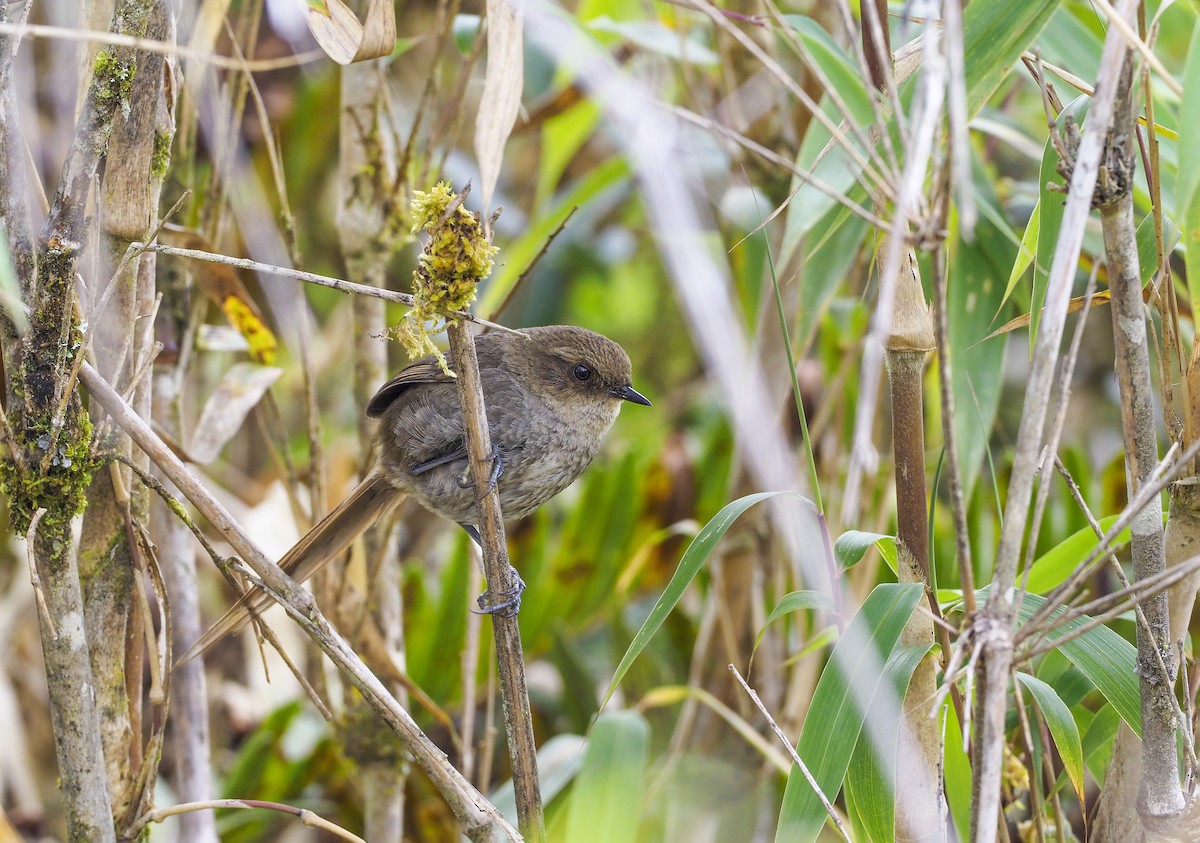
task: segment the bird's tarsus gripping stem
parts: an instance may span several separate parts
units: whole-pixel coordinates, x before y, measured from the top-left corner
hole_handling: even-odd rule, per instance
[[[515,617],[519,612],[521,604],[521,598],[526,586],[518,572],[510,564],[509,569],[510,576],[513,582],[513,589],[493,595],[490,587],[477,598],[477,603],[481,614],[496,614],[502,617]]]
[[[488,484],[484,493],[477,498],[477,502],[494,490],[503,472],[503,461],[498,444],[492,443],[492,450],[490,455],[482,461],[492,462],[492,469],[488,479]],[[461,488],[469,488],[472,484],[469,472],[464,472],[457,482]],[[472,536],[479,542],[478,535]]]

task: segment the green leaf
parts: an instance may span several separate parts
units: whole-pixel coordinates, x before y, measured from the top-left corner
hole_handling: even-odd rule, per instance
[[[1001,305],[1007,303],[1009,297],[1026,270],[1033,262],[1035,258],[1034,250],[1038,241],[1040,231],[1041,205],[1040,198],[1035,203],[1021,240],[1021,245],[1012,267],[1002,300]]]
[[[883,764],[895,769],[899,735],[899,729],[889,731],[890,742],[885,748],[874,745],[870,735],[865,731],[860,734],[846,777],[846,804],[867,838],[873,841],[891,841],[894,837],[894,797]],[[918,665],[933,649],[932,645],[909,647],[898,647],[892,654],[884,668],[884,674],[892,682],[896,700],[902,700],[907,692],[913,673]]]
[[[675,573],[621,660],[616,670],[603,700],[602,707],[607,704],[617,686],[637,657],[645,648],[678,602],[717,544],[739,516],[752,506],[766,499],[780,495],[789,495],[812,504],[793,492],[765,492],[748,495],[728,504],[704,526],[685,552]]]
[[[1200,229],[1200,129],[1195,120],[1185,116],[1200,113],[1200,27],[1193,32],[1185,66],[1182,83],[1184,93],[1178,113],[1182,116],[1178,149],[1179,162],[1176,188],[1177,214],[1182,220],[1186,258],[1188,288],[1193,313],[1200,312]]]
[[[869,227],[866,222],[846,207],[839,205],[832,208],[810,228],[793,225],[806,215],[789,208],[784,242],[778,267],[785,278],[799,272],[800,293],[798,298],[801,303],[797,320],[794,339],[797,348],[805,348],[822,315],[856,260]],[[850,194],[852,201],[858,201],[866,195],[856,187]]]
[[[828,613],[834,611],[834,604],[830,597],[823,593],[809,590],[803,590],[790,592],[780,599],[764,623],[757,636],[752,652],[756,651],[764,636],[767,628],[771,623],[789,614],[810,609],[816,609]]]
[[[1113,743],[1121,722],[1120,716],[1112,705],[1104,705],[1093,717],[1083,736],[1082,745],[1085,762],[1097,783],[1102,787],[1111,755]]]
[[[1031,46],[1059,5],[1059,0],[1005,0],[1005,2],[970,3],[963,12],[963,34],[968,117],[973,117],[992,96],[1024,52]]]
[[[865,703],[868,711],[883,677],[880,665],[888,662],[897,646],[901,632],[924,591],[920,584],[881,584],[872,591],[838,643],[817,684],[797,748],[823,794],[831,801],[841,788],[853,750],[863,726],[864,712],[860,705]],[[814,840],[827,818],[824,807],[801,772],[794,766],[786,785],[776,836],[777,843]],[[864,644],[874,649],[875,658],[863,658]]]
[[[544,803],[548,804],[573,781],[582,767],[587,742],[580,734],[556,734],[536,749],[540,791]],[[511,778],[504,782],[490,794],[489,799],[511,824],[516,826],[518,822],[514,784]]]
[[[601,118],[600,105],[592,99],[585,99],[547,120],[542,130],[534,206],[537,217],[543,216],[545,207],[559,185],[564,172],[596,130]]]
[[[1064,582],[1071,572],[1095,550],[1100,541],[1090,526],[1077,531],[1039,557],[1030,568],[1027,584],[1028,591],[1035,594],[1044,594]],[[1118,534],[1112,545],[1114,551],[1130,541],[1130,532],[1128,527]],[[1102,531],[1106,533],[1118,519],[1118,514],[1101,519],[1098,523]]]
[[[1155,229],[1154,213],[1147,213],[1137,228],[1136,237],[1139,259],[1139,275],[1143,287],[1152,280],[1159,267]],[[1163,216],[1164,251],[1169,256],[1180,239],[1180,232],[1167,216]]]
[[[1058,750],[1065,769],[1082,803],[1084,791],[1083,774],[1084,770],[1082,746],[1077,725],[1069,709],[1051,685],[1031,675],[1018,672],[1017,677],[1033,696]]]
[[[579,843],[635,843],[641,814],[641,809],[646,793],[644,785],[649,737],[649,725],[639,713],[627,710],[603,713],[597,720],[588,739],[581,769],[577,776],[571,793],[566,840]]]
[[[953,704],[949,697],[943,705],[942,712],[945,718],[943,747],[944,759],[944,782],[948,808],[960,840],[970,840],[972,810],[972,797],[971,792],[972,772],[969,758],[964,747],[963,731]]]
[[[894,536],[876,533],[853,530],[847,530],[834,542],[834,554],[840,568],[846,570],[857,564],[871,547],[878,547],[882,556],[887,560],[894,573],[896,572],[896,541]]]
[[[1140,736],[1141,729],[1138,679],[1135,672],[1136,651],[1133,645],[1108,627],[1098,625],[1056,648],[1075,665],[1113,706],[1129,726]],[[1051,642],[1092,622],[1089,617],[1083,616],[1059,625],[1046,634]],[[1026,621],[1046,602],[1043,597],[1027,593],[1021,603],[1018,614],[1021,621]],[[984,601],[988,589],[980,589]],[[1056,615],[1064,611],[1064,606],[1055,610]]]
[[[953,234],[949,240],[947,307],[952,380],[951,387],[955,405],[954,424],[964,495],[969,499],[982,466],[999,406],[1008,335],[989,337],[994,317],[1005,310],[1000,282],[1009,266],[1015,261],[1018,250],[1007,232],[993,221],[993,215],[980,214],[973,243]],[[989,186],[991,178],[976,160],[974,164],[977,205],[981,208],[998,205],[999,201]]]
[[[866,200],[865,190],[855,184],[861,173],[861,168],[844,149],[848,143],[869,157],[869,153],[847,128],[846,115],[841,113],[830,96],[822,99],[821,110],[838,128],[841,137],[835,142],[829,130],[815,119],[808,127],[796,158],[797,166],[808,171],[833,190],[860,203]],[[810,18],[793,15],[784,18],[840,97],[856,126],[874,126],[875,120],[870,97],[858,66],[825,31]],[[800,239],[826,217],[838,202],[830,195],[797,176],[792,180],[796,191],[790,201],[780,267],[786,268]]]
[[[1098,546],[1099,541],[1091,527],[1085,527],[1071,535],[1039,557],[1030,568],[1027,586],[1028,591],[1035,594],[1044,594],[1061,584],[1077,566],[1083,562]],[[1130,541],[1130,529],[1126,528],[1118,534],[1111,546],[1115,551]],[[1099,520],[1101,531],[1107,533],[1118,519],[1118,514]]]
[[[787,614],[807,609],[819,609],[826,612],[833,611],[833,603],[829,596],[820,592],[806,590],[791,592],[780,599],[765,622],[764,627]]]

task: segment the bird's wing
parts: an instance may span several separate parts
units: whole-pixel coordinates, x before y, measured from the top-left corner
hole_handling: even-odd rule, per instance
[[[426,384],[449,383],[453,382],[453,378],[447,375],[432,355],[413,362],[380,387],[367,406],[366,413],[370,418],[378,418],[408,388],[417,385]]]
[[[369,403],[367,409],[367,415],[373,418],[381,416],[391,403],[409,387],[424,384],[452,383],[455,378],[446,374],[435,356],[430,355],[412,362],[381,387]],[[485,333],[474,338],[475,346],[480,355],[481,375],[486,378],[489,367],[485,360],[491,359],[493,368],[498,365],[496,352],[488,352],[492,347],[499,348],[508,338],[504,335],[497,333]]]

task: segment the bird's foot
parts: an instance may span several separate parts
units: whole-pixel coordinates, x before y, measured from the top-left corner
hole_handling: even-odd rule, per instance
[[[479,496],[476,500],[481,500],[495,488],[503,472],[503,461],[498,445],[492,443],[491,455],[481,460],[492,464],[487,487],[483,495]],[[460,488],[469,488],[473,483],[470,471],[464,471],[457,481]]]
[[[518,572],[510,565],[510,576],[513,583],[512,589],[493,595],[491,587],[477,598],[477,603],[481,614],[494,614],[503,617],[515,617],[519,613],[522,595],[526,587]]]

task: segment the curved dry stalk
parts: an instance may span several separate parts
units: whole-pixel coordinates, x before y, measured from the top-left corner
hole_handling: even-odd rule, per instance
[[[467,834],[474,841],[518,840],[518,835],[492,804],[450,764],[444,753],[420,731],[415,722],[323,616],[308,593],[271,562],[228,511],[204,487],[152,430],[88,364],[81,371],[80,381],[95,399],[210,523],[222,533],[271,595],[345,674],[369,704],[394,731],[442,795]]]
[[[295,816],[303,825],[326,832],[340,839],[361,843],[367,843],[363,839],[308,809],[299,808],[281,803],[248,799],[219,799],[179,804],[154,810],[140,817],[131,828],[130,837],[135,839],[148,824],[162,822],[170,817],[183,815],[192,812],[220,809],[261,809],[275,811]]]

